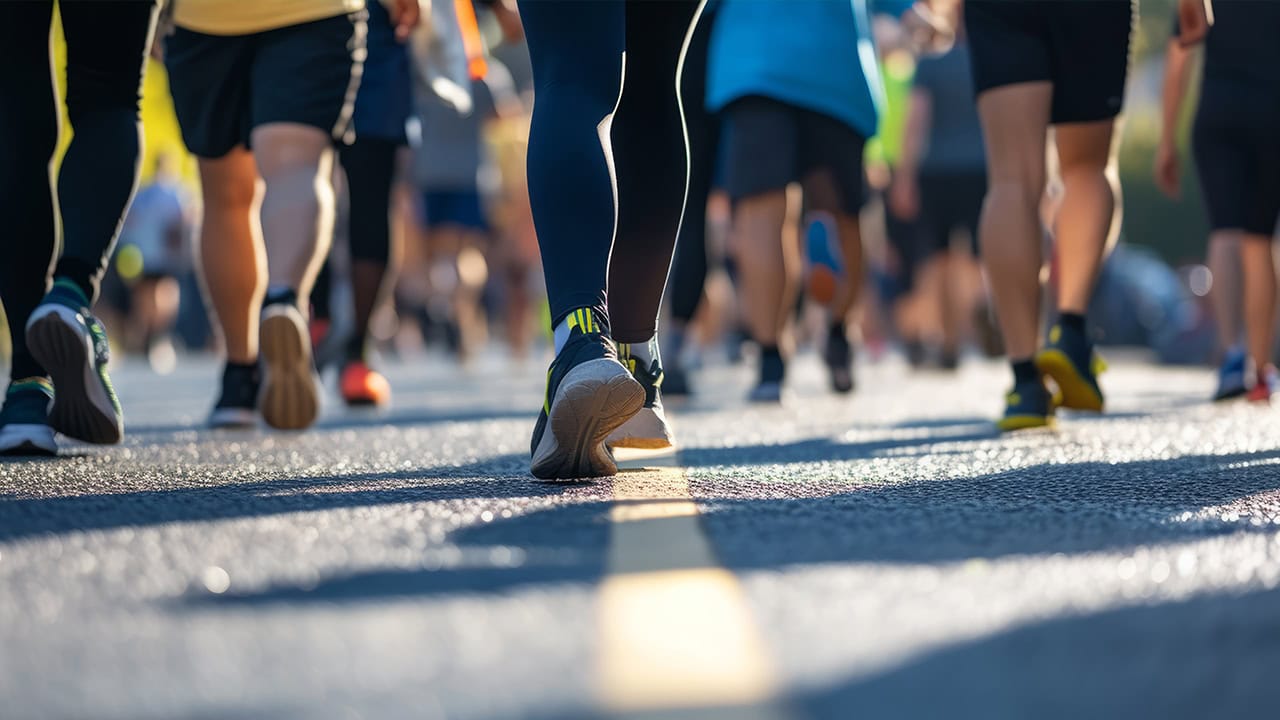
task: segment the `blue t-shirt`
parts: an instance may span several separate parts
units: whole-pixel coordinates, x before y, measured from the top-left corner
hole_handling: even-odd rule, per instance
[[[867,138],[876,133],[879,107],[884,95],[878,72],[867,0],[721,0],[718,4],[709,57],[707,107],[714,112],[743,97],[763,96],[827,115],[841,121]],[[877,10],[897,15],[911,6],[910,0],[887,0],[875,4]]]

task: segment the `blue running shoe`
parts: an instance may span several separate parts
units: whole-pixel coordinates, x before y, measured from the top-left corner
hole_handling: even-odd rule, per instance
[[[811,213],[805,234],[806,282],[808,293],[815,301],[823,305],[828,305],[833,302],[838,289],[844,278],[845,271],[835,218],[825,213]]]
[[[1218,371],[1218,385],[1212,400],[1216,402],[1224,401],[1244,396],[1248,391],[1246,378],[1247,374],[1247,354],[1239,347],[1228,350]]]
[[[1058,389],[1055,404],[1069,409],[1102,412],[1104,405],[1104,397],[1096,377],[1105,370],[1105,363],[1094,349],[1092,343],[1083,332],[1058,323],[1051,328],[1047,346],[1035,356],[1035,364],[1040,371],[1054,382]]]
[[[1054,423],[1054,400],[1041,379],[1033,382],[1017,383],[1006,398],[1006,408],[1004,414],[996,423],[998,429],[1003,432],[1008,432],[1036,428],[1051,427]]]
[[[569,318],[570,336],[549,367],[544,406],[535,427],[531,444],[531,473],[538,478],[548,480],[572,480],[616,475],[617,466],[605,443],[610,434],[640,412],[645,402],[645,389],[619,361],[616,347],[603,325],[589,308],[579,308]]]
[[[0,454],[8,456],[54,456],[57,452],[54,430],[48,424],[48,410],[54,394],[51,382],[44,377],[32,377],[11,382],[0,410]]]
[[[49,292],[33,312],[25,328],[28,346],[33,356],[49,374],[56,392],[48,413],[49,423],[55,430],[71,438],[94,444],[115,444],[121,441],[124,428],[123,413],[107,372],[110,355],[109,343],[104,327],[90,312],[88,299],[76,284],[64,279],[57,279]]]

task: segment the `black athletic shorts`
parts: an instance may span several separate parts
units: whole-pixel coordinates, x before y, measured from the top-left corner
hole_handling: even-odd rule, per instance
[[[1136,16],[1136,0],[968,0],[965,4],[965,21],[971,52],[975,90],[977,95],[994,88],[1021,83],[1047,81],[1053,83],[1052,123],[1092,122],[1113,118],[1121,112],[1130,55],[1131,36]]]
[[[987,188],[987,178],[984,172],[956,172],[952,173],[923,173],[919,178],[920,205],[921,209],[920,228],[921,256],[927,258],[950,247],[952,234],[959,229],[969,233],[974,254],[978,254],[978,226]]]
[[[1280,137],[1277,133],[1280,123],[1269,123],[1245,116],[1230,115],[1222,112],[1206,112],[1202,110],[1197,116],[1193,132],[1193,149],[1202,192],[1213,230],[1237,230],[1270,237],[1274,234],[1280,214]]]
[[[175,110],[187,148],[198,157],[220,158],[238,146],[248,147],[252,129],[270,123],[294,123],[312,126],[331,133],[336,140],[348,141],[351,116],[365,53],[365,12],[354,13],[247,35],[222,36],[206,34],[178,28],[166,43],[165,58]]]
[[[849,126],[829,116],[765,97],[753,96],[733,101],[723,112],[725,188],[733,201],[760,194],[780,190],[794,182],[808,182],[820,173],[828,173],[834,183],[839,207],[822,209],[857,215],[864,203],[863,158],[864,138]]]

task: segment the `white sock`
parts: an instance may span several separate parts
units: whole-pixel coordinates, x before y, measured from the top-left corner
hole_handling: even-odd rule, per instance
[[[571,331],[574,327],[578,327],[585,332],[600,332],[599,322],[591,308],[579,308],[570,312],[553,330],[553,338],[555,351],[558,356],[570,337]]]

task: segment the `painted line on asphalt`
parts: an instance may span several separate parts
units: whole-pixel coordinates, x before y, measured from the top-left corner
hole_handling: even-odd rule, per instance
[[[618,714],[650,716],[701,710],[738,717],[780,718],[784,715],[775,705],[778,682],[738,578],[718,562],[699,521],[699,511],[691,495],[687,477],[674,455],[661,458],[646,457],[643,469],[623,469],[613,480],[613,502],[606,576],[602,584],[599,611],[601,650],[599,673],[599,700],[605,709]]]

